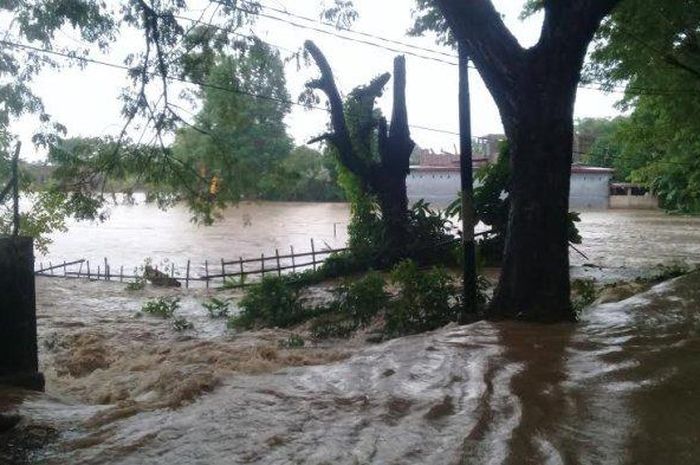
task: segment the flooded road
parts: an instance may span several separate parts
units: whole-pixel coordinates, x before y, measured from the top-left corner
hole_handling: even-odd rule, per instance
[[[141,323],[126,311],[105,311],[103,317],[113,319],[114,334],[103,335],[110,349],[97,369],[87,374],[51,375],[48,395],[28,395],[18,410],[33,421],[49,423],[61,432],[58,441],[36,458],[35,463],[52,464],[359,464],[538,464],[643,465],[692,464],[700,462],[700,273],[693,273],[622,302],[587,308],[579,324],[553,325],[481,322],[466,326],[449,326],[436,332],[398,339],[370,347],[348,347],[327,360],[307,349],[271,352],[263,348],[266,337],[272,342],[279,334],[198,338],[174,335],[158,320]],[[54,328],[67,314],[59,309],[66,296],[53,287],[57,316],[44,309],[41,321],[43,345],[49,338],[45,322],[51,318]],[[77,321],[64,320],[68,333],[91,332],[90,328],[76,328]],[[62,366],[60,343],[50,352],[54,366]],[[119,342],[118,328],[137,337]],[[88,341],[78,344],[69,355],[80,351]],[[99,311],[96,303],[80,311]],[[101,304],[111,308],[116,302]]]

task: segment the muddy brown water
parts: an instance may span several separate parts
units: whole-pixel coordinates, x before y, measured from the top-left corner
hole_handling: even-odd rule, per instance
[[[57,379],[45,395],[25,395],[18,408],[26,421],[50,425],[61,433],[58,440],[34,458],[37,464],[292,464],[610,464],[694,464],[700,461],[700,272],[656,286],[650,291],[621,302],[589,308],[577,325],[544,325],[482,322],[466,326],[450,326],[432,333],[398,339],[370,347],[349,347],[335,359],[311,358],[311,353],[250,353],[253,339],[223,338],[205,341],[173,335],[157,319],[143,324],[122,314],[123,322],[111,321],[112,332],[78,344],[73,350],[108,344],[108,352],[124,352],[125,356],[106,357],[92,373]],[[103,318],[119,318],[117,311],[106,311]],[[276,334],[261,334],[257,340],[280,337]],[[134,337],[145,344],[130,350]],[[66,328],[78,323],[65,321]]]
[[[70,224],[67,231],[53,235],[54,242],[46,254],[37,254],[37,262],[57,264],[82,258],[91,260],[94,269],[107,256],[113,271],[123,265],[127,271],[140,264],[149,256],[155,264],[166,265],[174,262],[181,270],[189,259],[194,267],[201,267],[205,259],[214,264],[222,258],[259,257],[261,253],[272,256],[277,248],[283,253],[293,246],[296,252],[310,251],[310,239],[314,239],[317,248],[338,248],[346,245],[349,206],[342,203],[300,203],[244,202],[225,211],[222,219],[209,227],[199,226],[190,222],[191,214],[182,206],[163,211],[151,204],[121,205],[111,208],[109,220],[103,223],[78,222]],[[580,265],[587,261],[606,267],[636,267],[674,260],[700,262],[700,218],[667,215],[659,211],[615,211],[583,212],[579,228],[584,240],[580,248],[590,259],[586,260],[575,252],[571,254],[572,264]]]
[[[17,411],[24,417],[21,428],[43,428],[55,432],[48,446],[32,453],[31,462],[45,464],[327,464],[643,464],[700,464],[700,274],[696,273],[656,287],[632,299],[587,309],[578,325],[538,325],[482,322],[369,346],[358,340],[301,349],[279,348],[290,332],[274,330],[242,334],[230,334],[222,320],[210,320],[201,305],[208,291],[143,290],[133,294],[118,283],[90,282],[43,278],[37,280],[40,364],[48,379],[45,395],[6,390],[0,394],[0,411]],[[587,260],[571,255],[578,274],[594,273],[612,279],[669,260],[700,262],[700,222],[694,218],[670,217],[657,212],[589,212],[582,215],[583,252],[604,271],[579,266]],[[148,235],[107,225],[83,225],[82,243],[65,246],[76,229],[57,239],[53,253],[98,250],[110,245],[138,261],[158,243],[164,256],[177,257],[176,250],[213,257],[233,246],[226,228],[178,231],[153,227]],[[315,230],[333,236],[332,224],[348,215],[342,204],[253,205],[268,223],[247,240],[251,251],[274,239],[280,244],[298,236],[300,245]],[[136,315],[145,298],[173,294],[182,297],[180,313],[195,323],[195,331],[177,334],[166,321]],[[246,206],[241,206],[238,231],[244,235],[259,219],[243,216]],[[132,211],[131,218],[162,224],[157,212],[140,216]],[[118,237],[132,237],[134,251],[118,241]],[[282,221],[289,209],[297,209],[289,226]]]

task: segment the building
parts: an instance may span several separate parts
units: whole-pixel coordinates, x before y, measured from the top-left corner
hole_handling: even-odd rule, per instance
[[[609,207],[610,184],[614,170],[607,168],[573,165],[571,171],[569,205],[572,210],[591,209],[603,210]]]
[[[412,203],[422,199],[438,207],[444,207],[456,199],[460,190],[460,170],[458,164],[443,166],[412,166],[407,181],[408,201]],[[609,208],[610,183],[613,173],[613,169],[574,165],[572,168],[570,190],[570,208],[575,209],[605,209]],[[472,165],[475,170],[488,163],[488,159],[474,158]]]
[[[609,208],[614,209],[655,209],[659,207],[659,199],[649,192],[647,188],[636,184],[628,183],[611,183],[610,188]]]

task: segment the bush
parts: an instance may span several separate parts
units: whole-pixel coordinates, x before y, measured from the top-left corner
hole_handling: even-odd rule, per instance
[[[458,319],[460,304],[457,294],[457,289],[451,278],[444,269],[434,268],[427,272],[421,272],[414,261],[404,260],[391,271],[391,280],[398,286],[398,296],[391,304],[386,313],[385,332],[391,336],[411,334],[432,330]]]
[[[595,281],[592,279],[577,279],[571,282],[571,288],[574,294],[572,301],[573,310],[577,313],[594,302],[597,296],[597,291],[595,285]]]
[[[142,312],[147,314],[164,318],[171,318],[180,305],[180,297],[159,297],[159,298],[148,300],[142,307]]]
[[[299,323],[307,318],[309,313],[304,307],[300,294],[301,280],[294,281],[299,275],[287,275],[282,277],[274,276],[265,277],[261,282],[250,286],[240,303],[242,309],[241,313],[230,318],[228,327],[250,329],[256,327],[287,327]]]
[[[279,347],[287,349],[300,348],[304,347],[305,343],[304,338],[297,334],[292,334],[285,340],[279,340]]]
[[[202,306],[207,309],[210,317],[215,319],[228,317],[229,315],[230,300],[228,299],[223,300],[213,297],[209,301],[202,303]]]
[[[339,312],[325,314],[315,319],[310,328],[311,335],[314,339],[345,338],[349,337],[358,327],[357,323],[351,319],[346,314]]]
[[[144,279],[140,277],[133,282],[128,283],[126,286],[126,290],[129,291],[136,291],[143,290],[145,287],[146,283],[145,279]]]
[[[173,329],[179,332],[187,330],[190,330],[194,328],[194,325],[185,318],[183,317],[178,317],[174,319],[173,318],[172,325]]]
[[[337,307],[339,311],[350,319],[358,326],[365,326],[369,324],[373,318],[380,312],[385,309],[389,301],[389,296],[384,290],[385,282],[382,276],[376,272],[369,272],[363,277],[348,285],[340,287],[336,292],[337,296]]]

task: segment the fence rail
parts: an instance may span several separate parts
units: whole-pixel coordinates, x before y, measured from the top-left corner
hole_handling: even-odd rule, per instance
[[[192,262],[188,260],[181,274],[179,266],[170,263],[159,270],[157,266],[152,267],[161,274],[176,279],[188,289],[192,283],[202,283],[207,288],[214,284],[227,285],[234,287],[243,287],[257,281],[255,277],[262,278],[272,273],[280,276],[285,272],[293,272],[318,268],[331,254],[347,251],[347,248],[332,249],[328,248],[317,250],[313,238],[310,242],[311,250],[297,253],[291,245],[288,253],[280,254],[279,249],[275,250],[274,254],[261,254],[259,258],[246,258],[240,257],[236,260],[222,259],[216,263],[205,260],[197,272],[194,268]],[[108,259],[104,258],[96,267],[88,260],[82,259],[56,264],[49,262],[46,267],[42,262],[35,271],[36,276],[127,282],[135,282],[144,280],[144,267],[135,267],[125,272],[124,266],[120,266],[118,271],[112,269]]]

